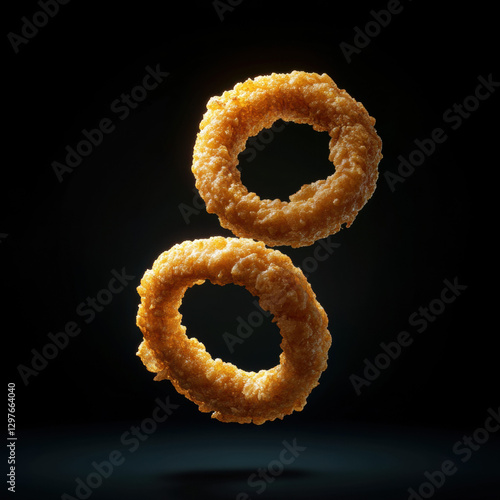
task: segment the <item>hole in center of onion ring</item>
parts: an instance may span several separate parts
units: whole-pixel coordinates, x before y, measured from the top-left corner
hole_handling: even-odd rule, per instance
[[[272,322],[272,315],[268,312],[262,310],[258,304],[258,298],[253,296],[244,288],[238,285],[230,284],[223,286],[214,285],[207,281],[202,285],[196,285],[188,289],[184,296],[182,304],[179,310],[182,315],[182,323],[186,328],[187,337],[194,337],[204,344],[207,351],[213,359],[219,358],[226,362],[230,362],[242,369],[248,371],[258,371],[262,369],[269,369],[279,364],[281,351],[280,345],[282,338],[276,324]]]
[[[247,139],[246,149],[238,155],[238,168],[241,173],[242,182],[250,192],[255,192],[262,199],[279,199],[283,201],[289,201],[289,196],[295,193],[304,185],[326,178],[335,173],[335,168],[328,158],[330,152],[329,145],[330,137],[327,132],[317,132],[309,125],[279,120],[274,123],[272,127],[261,130],[258,135]]]

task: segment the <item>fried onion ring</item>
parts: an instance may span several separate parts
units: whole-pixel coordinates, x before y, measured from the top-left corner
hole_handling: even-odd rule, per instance
[[[317,385],[322,372],[326,369],[331,337],[327,329],[328,319],[301,270],[294,266],[289,257],[250,239],[213,237],[180,243],[161,254],[144,276],[138,289],[141,299],[136,322],[145,337],[137,353],[148,370],[157,374],[155,380],[169,379],[177,391],[198,405],[201,412],[213,412],[212,417],[224,422],[233,422],[261,424],[303,409],[310,391]],[[212,358],[201,342],[186,335],[186,328],[181,323],[179,308],[186,290],[193,285],[202,283],[207,279],[218,285],[233,283],[244,287],[253,295],[258,297],[262,308],[272,313],[282,335],[280,364],[270,369],[256,372],[245,371],[228,362]]]
[[[374,128],[375,121],[362,105],[337,86],[328,75],[295,71],[289,74],[273,74],[250,79],[209,100],[194,147],[192,170],[196,179],[196,185],[209,213],[217,214],[222,226],[232,231],[234,235],[264,241],[268,246],[287,245],[294,247],[307,246],[340,230],[343,224],[350,226],[357,214],[374,192],[378,175],[378,164],[381,158],[381,141]],[[312,125],[315,131],[327,131],[331,138],[329,159],[335,166],[335,172],[326,179],[305,185],[297,192],[289,197],[289,201],[263,199],[243,186],[238,168],[238,155],[246,148],[246,140],[279,119]]]

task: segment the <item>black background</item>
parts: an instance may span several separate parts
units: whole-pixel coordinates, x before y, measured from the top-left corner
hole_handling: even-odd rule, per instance
[[[334,476],[311,491],[314,478],[283,475],[275,483],[299,480],[296,496],[328,493],[335,498],[408,498],[407,488],[419,486],[425,470],[437,469],[458,438],[484,424],[488,409],[498,406],[498,362],[494,342],[497,335],[491,211],[496,165],[498,92],[494,92],[453,131],[445,112],[474,93],[480,76],[499,81],[494,13],[481,4],[455,4],[451,11],[426,2],[401,2],[402,10],[348,62],[339,45],[353,42],[356,27],[362,30],[387,3],[271,2],[245,0],[219,16],[212,2],[130,3],[69,2],[16,53],[5,37],[4,145],[0,257],[7,381],[16,383],[20,499],[34,488],[51,498],[75,491],[74,477],[87,475],[92,461],[102,459],[114,446],[103,445],[102,435],[111,436],[117,447],[121,433],[150,415],[159,396],[180,406],[148,441],[160,440],[168,428],[178,448],[196,447],[195,458],[174,474],[158,471],[165,483],[150,498],[236,497],[227,484],[238,480],[224,462],[209,474],[198,473],[210,467],[209,451],[217,442],[267,442],[280,449],[280,442],[320,428],[327,435],[349,428],[345,454],[374,438],[395,442],[394,428],[432,446],[434,435],[447,436],[434,459],[423,459],[411,469],[412,479],[398,484],[389,473],[380,488],[361,493],[338,485]],[[182,240],[230,234],[199,205],[190,168],[194,140],[208,99],[253,76],[296,69],[328,74],[374,115],[384,145],[377,191],[350,228],[328,239],[338,245],[329,259],[319,262],[308,278],[329,317],[333,340],[328,368],[303,411],[257,428],[216,422],[178,394],[168,382],[155,383],[135,354],[142,337],[135,323],[140,278],[160,253]],[[203,341],[212,355],[255,371],[278,363],[280,338],[273,324],[263,325],[230,354],[221,332],[236,333],[238,315],[246,319],[253,309],[251,295],[233,286],[219,288],[207,284],[190,290],[181,309],[189,333]],[[328,138],[305,126],[288,124],[249,162],[242,157],[243,181],[261,196],[285,198],[301,185],[329,175]],[[363,375],[364,359],[373,360],[381,352],[380,343],[392,341],[402,329],[410,332],[415,342],[357,396],[349,376]],[[59,182],[51,163],[64,161],[67,146],[76,147],[84,129],[94,129],[106,117],[116,126],[81,164]],[[82,332],[25,386],[18,366],[31,366],[32,349],[41,351],[48,342],[47,334],[61,331],[69,321],[77,321]],[[444,129],[447,139],[392,192],[383,174],[397,171],[399,154],[408,159],[417,139],[428,139],[436,126]],[[420,334],[407,322],[410,315],[441,295],[445,279],[468,287]],[[109,106],[141,82],[149,65],[169,74],[123,121]],[[113,269],[134,277],[88,325],[76,311],[78,305],[107,286]],[[457,473],[438,491],[442,498],[460,498],[494,498],[495,484],[476,497],[477,476]],[[45,482],[33,464],[45,448],[59,449],[56,468],[73,463],[67,480]],[[9,4],[3,32],[20,34],[23,20],[41,9],[35,1]],[[128,461],[107,485],[95,490],[92,498],[111,498],[125,487]],[[65,445],[67,436],[85,436],[89,455],[77,467]],[[247,456],[256,458],[238,469],[249,495],[257,493],[244,482],[250,473],[267,464],[256,446]],[[312,253],[315,246],[298,249],[280,247],[299,267]],[[493,438],[472,458],[486,470]],[[152,482],[139,474],[135,480],[138,493]],[[353,485],[366,476],[355,468],[350,471]],[[270,486],[261,498],[282,498]],[[178,207],[194,208],[187,221]]]

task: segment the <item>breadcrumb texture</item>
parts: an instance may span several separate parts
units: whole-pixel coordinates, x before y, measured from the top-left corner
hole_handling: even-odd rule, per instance
[[[378,175],[378,164],[382,157],[381,152],[382,143],[374,127],[375,121],[367,112],[363,105],[337,86],[328,75],[295,71],[289,74],[273,74],[250,79],[209,100],[194,147],[192,170],[196,179],[196,185],[209,213],[217,214],[222,226],[232,231],[234,235],[264,241],[268,246],[287,245],[294,247],[307,246],[340,230],[343,224],[350,226],[357,214],[374,192]],[[258,134],[261,129],[270,127],[277,119],[310,125],[317,131],[327,131],[331,138],[329,160],[335,165],[335,171],[326,179],[305,185],[287,201],[262,199],[255,193],[249,192],[242,183],[238,166],[238,154],[245,149],[247,139]]]
[[[331,342],[327,316],[301,270],[295,267],[289,257],[276,250],[268,249],[263,243],[244,238],[213,237],[192,241],[186,241],[161,254],[144,276],[138,289],[141,300],[136,322],[145,336],[137,353],[149,371],[156,373],[155,380],[169,379],[178,392],[197,404],[201,412],[213,412],[212,417],[224,422],[233,422],[261,424],[269,420],[281,419],[294,411],[301,411],[311,390],[317,385],[321,374],[327,367],[328,352]],[[211,357],[201,342],[186,335],[186,329],[181,323],[179,308],[186,290],[193,285],[202,283],[207,280],[218,285],[233,283],[244,287],[253,295],[258,297],[262,308],[272,313],[282,335],[280,364],[268,370],[245,371],[230,363]]]

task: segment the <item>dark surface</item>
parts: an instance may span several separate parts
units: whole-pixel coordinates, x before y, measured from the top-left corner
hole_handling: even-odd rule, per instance
[[[212,2],[178,2],[161,9],[156,2],[104,5],[97,2],[69,2],[15,53],[7,36],[4,101],[6,130],[1,182],[0,254],[7,380],[16,384],[17,498],[58,498],[64,493],[75,495],[76,477],[84,477],[114,450],[122,450],[126,459],[90,498],[235,498],[240,491],[252,498],[325,498],[404,498],[448,458],[458,462],[457,470],[434,495],[441,498],[499,498],[492,470],[498,466],[498,444],[494,431],[465,464],[453,451],[454,443],[484,426],[489,409],[498,410],[498,360],[494,342],[496,327],[496,286],[492,215],[496,164],[498,88],[494,83],[480,101],[472,97],[481,81],[500,82],[493,13],[487,8],[461,4],[447,11],[425,2],[401,2],[402,9],[347,61],[340,44],[355,44],[354,38],[388,3],[356,2],[351,6],[312,1],[300,5],[244,0],[220,19]],[[135,323],[140,278],[160,253],[181,240],[231,234],[220,227],[216,216],[207,214],[196,196],[190,166],[195,136],[208,99],[253,76],[296,69],[328,74],[374,115],[384,151],[377,191],[350,228],[326,240],[328,258],[314,261],[316,246],[299,249],[280,247],[304,271],[329,317],[333,341],[327,369],[302,412],[260,427],[222,425],[178,394],[168,382],[155,383],[135,354],[142,337]],[[202,340],[211,354],[252,371],[277,364],[280,351],[278,330],[267,319],[230,352],[222,333],[237,334],[241,319],[256,318],[256,308],[246,290],[206,285],[188,290],[181,311],[189,334]],[[277,124],[278,129],[250,144],[240,163],[245,184],[262,196],[286,198],[303,184],[329,175],[328,138],[305,126]],[[308,448],[260,494],[247,477],[280,455],[283,440],[296,440]],[[130,455],[120,436],[152,415],[156,398],[168,398],[179,407]],[[65,161],[68,146],[73,148],[106,118],[111,129],[74,170],[58,179],[51,164]],[[411,174],[391,187],[386,177],[438,128],[443,139]],[[364,371],[403,330],[414,340],[372,380],[355,389],[352,376],[365,377]],[[148,67],[169,74],[138,103],[117,109],[117,102],[144,80]],[[9,3],[3,32],[20,34],[24,20],[42,9],[36,2]],[[50,337],[73,327],[80,330],[62,349],[50,350]],[[126,276],[120,293],[108,292],[114,273]],[[108,303],[93,310],[85,303],[96,296]],[[41,351],[53,359],[32,362]]]
[[[80,429],[58,429],[51,436],[27,433],[23,440],[30,443],[24,445],[30,460],[20,460],[19,468],[32,479],[19,489],[28,499],[42,493],[45,498],[57,498],[61,495],[86,495],[81,482],[89,483],[92,498],[169,498],[182,499],[315,498],[355,499],[376,498],[396,499],[409,497],[408,488],[418,489],[429,480],[424,474],[431,473],[441,486],[422,487],[424,495],[434,489],[436,497],[449,499],[476,498],[493,499],[498,491],[498,457],[500,442],[492,440],[470,457],[453,453],[453,445],[463,437],[456,433],[429,428],[337,423],[333,426],[296,426],[283,423],[276,429],[211,423],[188,427],[168,421],[139,445],[121,437],[131,428],[126,424],[103,427],[87,427],[83,437]],[[446,460],[452,460],[454,473],[439,480],[437,472]],[[111,453],[120,454],[119,465],[108,466]],[[294,446],[297,455],[283,451],[287,445]],[[104,471],[99,479],[95,470]]]

